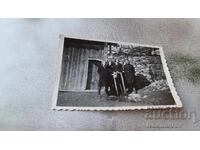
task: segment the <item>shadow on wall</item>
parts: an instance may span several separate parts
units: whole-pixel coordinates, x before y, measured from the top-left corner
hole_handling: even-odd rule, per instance
[[[135,89],[138,90],[139,90],[149,85],[150,85],[151,82],[148,80],[147,80],[145,76],[141,74],[137,74],[135,77]]]

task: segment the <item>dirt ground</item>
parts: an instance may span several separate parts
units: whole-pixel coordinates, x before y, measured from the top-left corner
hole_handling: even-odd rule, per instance
[[[174,104],[174,100],[170,91],[170,90],[157,91],[153,91],[149,92],[146,90],[144,89],[138,90],[138,94],[132,94],[127,97],[108,97],[104,92],[103,94],[99,96],[96,92],[80,92],[64,91],[60,91],[58,97],[57,106],[73,106],[98,107],[108,107],[127,106],[139,106],[158,105],[172,105]]]

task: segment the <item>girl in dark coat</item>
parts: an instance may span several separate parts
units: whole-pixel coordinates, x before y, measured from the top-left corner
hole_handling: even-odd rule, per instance
[[[105,86],[106,95],[107,93],[108,95],[108,90],[106,84],[106,70],[103,63],[102,62],[98,69],[99,78],[98,87],[98,93],[100,96],[101,92],[101,88]]]
[[[113,95],[115,93],[115,89],[113,77],[112,75],[114,70],[114,65],[112,61],[110,60],[109,59],[105,66],[106,73],[105,78],[105,89],[108,96]]]
[[[133,91],[135,80],[135,67],[134,69],[133,65],[130,64],[129,60],[126,60],[126,64],[124,66],[124,73],[126,81],[126,85],[128,89],[128,93],[134,92]]]

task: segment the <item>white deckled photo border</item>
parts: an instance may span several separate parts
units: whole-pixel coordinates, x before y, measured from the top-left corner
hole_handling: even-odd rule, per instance
[[[56,65],[58,68],[58,70],[56,72],[56,82],[55,87],[53,92],[52,101],[52,109],[55,110],[69,110],[88,111],[109,111],[128,110],[133,110],[152,109],[158,109],[177,108],[182,108],[183,106],[179,96],[178,95],[169,71],[165,57],[163,49],[161,46],[155,46],[142,44],[132,43],[123,42],[103,40],[96,39],[92,39],[76,37],[69,36],[62,34],[61,33],[60,38],[57,59],[58,60]],[[150,47],[159,48],[161,60],[164,72],[165,73],[167,82],[175,102],[175,104],[173,105],[160,105],[140,106],[130,106],[110,107],[88,107],[80,106],[82,107],[73,106],[67,107],[69,106],[57,106],[57,100],[59,89],[60,80],[62,64],[62,60],[64,45],[64,39],[66,38],[70,38],[86,40],[98,41],[107,42],[116,42],[122,44],[131,44],[141,46],[146,46]]]

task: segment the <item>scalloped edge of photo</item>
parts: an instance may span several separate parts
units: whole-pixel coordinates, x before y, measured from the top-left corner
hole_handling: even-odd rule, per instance
[[[52,110],[56,110],[61,111],[63,110],[68,111],[66,110],[73,111],[118,111],[137,110],[157,109],[179,108],[180,108],[184,107],[183,106],[179,96],[178,95],[169,71],[165,57],[163,49],[161,46],[148,45],[144,44],[133,43],[123,42],[114,41],[97,39],[92,39],[76,37],[69,36],[62,34],[58,37],[60,38],[58,51],[57,60],[58,60],[56,64],[56,65],[58,69],[56,72],[56,82],[52,98]],[[161,60],[164,72],[165,73],[167,82],[175,102],[175,104],[173,105],[161,105],[135,106],[130,106],[110,107],[87,107],[83,106],[79,107],[75,106],[57,106],[57,100],[59,89],[59,84],[61,72],[62,59],[64,44],[64,39],[67,38],[72,38],[82,40],[100,41],[103,42],[113,42],[123,44],[131,44],[137,46],[146,46],[150,47],[159,48]]]

